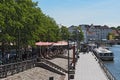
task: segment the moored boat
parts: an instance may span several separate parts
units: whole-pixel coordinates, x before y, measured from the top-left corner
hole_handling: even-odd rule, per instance
[[[99,58],[104,61],[113,61],[114,60],[114,56],[113,52],[103,47],[98,47],[100,48],[95,48],[93,51],[95,55]]]

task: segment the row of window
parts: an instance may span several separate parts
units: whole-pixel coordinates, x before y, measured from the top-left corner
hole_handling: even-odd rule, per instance
[[[103,56],[113,56],[113,53],[101,53],[98,55]]]

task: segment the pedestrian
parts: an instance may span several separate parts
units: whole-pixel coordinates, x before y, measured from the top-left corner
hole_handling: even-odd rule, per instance
[[[89,53],[89,46],[87,46],[87,53]]]

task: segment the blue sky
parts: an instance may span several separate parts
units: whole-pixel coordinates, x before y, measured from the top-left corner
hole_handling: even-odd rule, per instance
[[[32,0],[39,3],[38,4],[38,5],[45,14],[50,16],[50,17],[54,18],[57,23],[60,24],[67,26],[76,25],[76,26],[80,24],[90,24],[101,25],[116,26],[120,25],[120,0]]]

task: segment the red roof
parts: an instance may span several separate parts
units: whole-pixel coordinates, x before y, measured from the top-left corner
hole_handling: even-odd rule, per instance
[[[119,32],[118,34],[119,31],[115,30],[112,30],[112,32],[115,36],[119,36]]]

